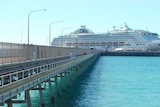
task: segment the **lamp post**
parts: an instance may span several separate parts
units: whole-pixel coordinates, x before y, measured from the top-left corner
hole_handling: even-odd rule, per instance
[[[53,23],[64,22],[62,20],[60,21],[54,21],[50,23],[49,28],[49,46],[51,46],[51,26]]]
[[[29,21],[30,15],[34,12],[42,11],[46,11],[48,9],[41,9],[37,10],[34,10],[29,12],[28,17],[28,46],[29,44]]]
[[[71,29],[73,27],[65,27],[67,28],[63,28],[61,34],[62,38],[61,36],[61,48],[63,44],[63,31],[67,29]]]

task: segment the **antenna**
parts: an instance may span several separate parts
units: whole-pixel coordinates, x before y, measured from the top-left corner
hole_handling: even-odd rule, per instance
[[[148,26],[146,26],[146,30],[148,31]]]
[[[23,39],[23,28],[21,31],[21,38],[20,42],[22,45]]]
[[[48,41],[48,34],[46,37],[46,47],[47,45],[47,41],[48,43],[47,39]]]

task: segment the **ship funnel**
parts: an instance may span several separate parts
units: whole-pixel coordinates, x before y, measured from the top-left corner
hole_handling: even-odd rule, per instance
[[[86,25],[81,25],[82,30],[83,29],[86,29]]]

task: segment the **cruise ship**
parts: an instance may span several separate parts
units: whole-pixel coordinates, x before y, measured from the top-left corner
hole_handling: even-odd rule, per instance
[[[58,47],[72,47],[76,48],[93,49],[105,51],[159,51],[160,49],[160,39],[158,34],[143,30],[134,30],[130,28],[125,24],[119,29],[115,29],[117,28],[113,27],[113,30],[109,32],[101,34],[96,34],[85,26],[85,25],[82,26],[78,29],[71,33],[67,35],[62,35],[54,39],[53,38],[52,44],[53,46]]]

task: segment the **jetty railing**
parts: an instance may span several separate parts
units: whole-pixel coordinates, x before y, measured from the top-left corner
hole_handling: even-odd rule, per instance
[[[5,75],[1,75],[0,78],[0,103],[4,103],[7,100],[28,89],[30,89],[36,86],[41,83],[46,81],[55,76],[83,62],[86,60],[87,60],[93,56],[93,54],[86,54],[88,55],[84,55],[74,58],[72,58],[60,61],[54,63],[50,63],[48,64],[42,65],[28,69],[11,73]]]

